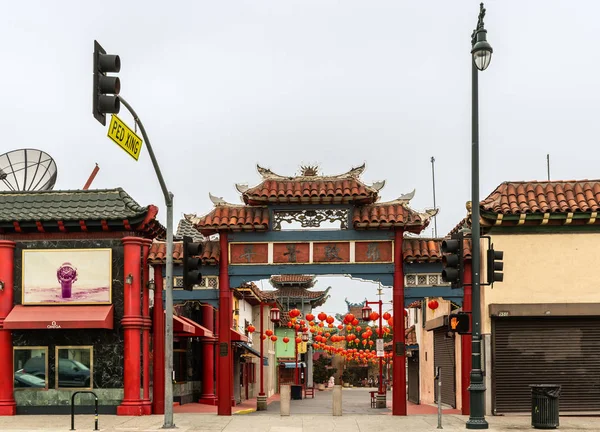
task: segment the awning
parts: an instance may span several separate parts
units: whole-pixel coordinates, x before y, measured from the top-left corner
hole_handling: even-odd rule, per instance
[[[195,331],[194,326],[179,316],[173,315],[173,332],[178,336],[193,337]]]
[[[113,305],[83,306],[32,306],[16,305],[8,315],[4,321],[4,328],[11,329],[113,329],[114,324],[113,320],[114,309]]]
[[[214,337],[213,332],[204,327],[192,320],[186,317],[180,316],[173,316],[174,332],[175,336],[182,337]],[[179,328],[180,330],[176,330]]]
[[[231,342],[242,342],[247,343],[248,341],[248,337],[240,333],[239,333],[233,329],[231,329]]]
[[[242,342],[235,342],[236,344],[237,345],[245,349],[245,350],[259,358],[260,358],[260,352],[256,350],[246,343]]]
[[[295,369],[296,367],[296,363],[294,362],[284,362],[286,363],[282,363],[286,370],[287,369]],[[302,368],[306,367],[306,364],[303,362],[298,362],[298,368]]]

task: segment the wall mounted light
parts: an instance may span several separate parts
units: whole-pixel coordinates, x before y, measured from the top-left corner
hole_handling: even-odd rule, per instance
[[[155,284],[154,280],[150,280],[148,283],[148,289],[154,291],[155,289]]]
[[[4,289],[5,284],[3,280],[2,282],[0,279],[0,291],[3,291]]]
[[[126,278],[125,282],[127,283],[125,284],[131,285],[133,282],[133,277],[130,273]]]

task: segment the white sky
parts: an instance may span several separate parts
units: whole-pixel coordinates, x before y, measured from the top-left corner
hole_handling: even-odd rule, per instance
[[[160,219],[165,223],[164,201],[145,148],[137,163],[115,145],[91,113],[93,40],[97,39],[109,53],[120,54],[122,94],[136,109],[147,129],[168,186],[175,195],[175,220],[185,213],[207,213],[211,208],[208,191],[231,202],[240,202],[234,183],[257,184],[256,162],[283,175],[294,175],[301,163],[319,163],[324,174],[337,174],[366,162],[365,182],[387,179],[381,198],[388,201],[417,188],[411,205],[418,210],[433,206],[430,157],[435,156],[439,235],[445,235],[465,214],[465,202],[470,199],[471,62],[470,37],[479,13],[479,1],[344,1],[322,0],[282,1],[90,1],[4,1],[0,6],[0,37],[3,66],[0,70],[3,94],[0,104],[1,153],[26,146],[45,150],[55,158],[59,172],[56,189],[81,188],[97,162],[101,169],[92,187],[103,188],[124,187],[142,206],[152,203],[161,206]],[[552,179],[597,178],[600,86],[597,81],[600,3],[595,1],[499,0],[486,2],[485,24],[494,53],[489,69],[480,74],[481,197],[487,196],[501,181],[546,179],[546,153],[550,153]],[[120,116],[133,128],[132,118],[123,109]],[[345,307],[342,292],[333,295]],[[358,294],[348,300],[358,301],[365,297]]]

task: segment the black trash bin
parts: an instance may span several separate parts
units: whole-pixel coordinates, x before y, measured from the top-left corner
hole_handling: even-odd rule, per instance
[[[530,385],[532,397],[531,410],[531,416],[532,426],[537,429],[556,429],[559,425],[559,404],[561,385],[542,384],[540,385]]]
[[[294,400],[301,400],[302,398],[302,385],[291,385],[291,399]]]

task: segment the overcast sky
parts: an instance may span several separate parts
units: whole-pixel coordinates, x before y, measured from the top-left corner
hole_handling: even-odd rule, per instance
[[[146,149],[137,163],[106,137],[106,130],[91,115],[93,39],[121,58],[121,94],[134,106],[146,127],[167,184],[175,196],[175,220],[185,213],[207,213],[211,208],[208,191],[231,202],[240,202],[234,183],[258,184],[257,163],[285,176],[296,173],[301,163],[319,163],[324,174],[338,174],[366,161],[365,182],[387,180],[381,200],[390,200],[417,188],[411,206],[418,210],[433,206],[430,157],[435,156],[439,235],[445,235],[465,214],[465,202],[470,199],[471,66],[470,37],[479,13],[479,1],[326,1],[114,1],[89,2],[57,0],[2,2],[0,11],[1,81],[0,123],[2,134],[0,153],[22,147],[40,148],[55,157],[59,173],[56,189],[81,189],[96,163],[101,167],[93,188],[122,187],[142,205],[159,204],[161,222],[165,222],[163,198]],[[599,92],[598,78],[598,1],[504,0],[487,2],[485,24],[494,53],[489,69],[480,74],[481,198],[505,180],[546,180],[546,154],[550,153],[551,179],[598,178]],[[133,118],[123,109],[120,116],[133,128]]]

